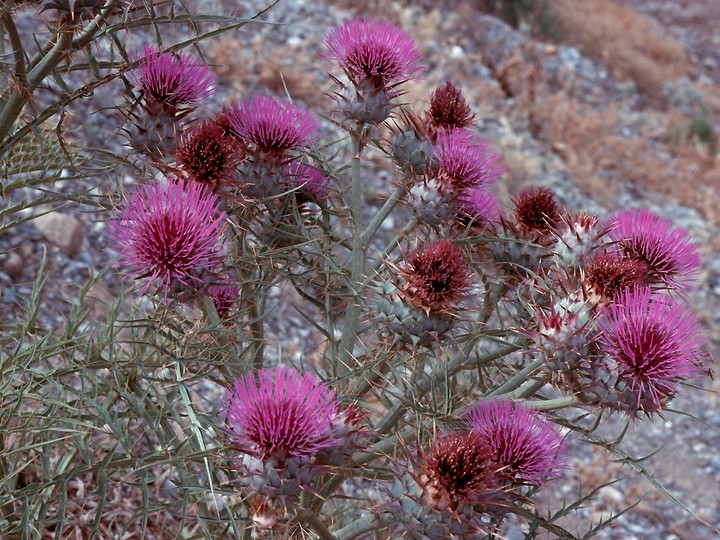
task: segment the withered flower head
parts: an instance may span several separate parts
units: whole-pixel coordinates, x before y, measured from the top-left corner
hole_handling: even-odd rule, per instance
[[[447,310],[467,296],[471,287],[470,279],[471,270],[461,250],[450,240],[442,240],[428,243],[411,252],[406,267],[401,270],[405,283],[403,289],[405,299],[414,306],[427,312],[435,311],[442,312]]]
[[[225,181],[231,179],[237,166],[242,161],[239,147],[232,137],[228,136],[223,128],[215,122],[206,122],[191,131],[184,137],[177,151],[176,156],[178,163],[188,175],[190,179],[205,185],[214,190]]]
[[[518,194],[514,199],[516,221],[525,229],[531,231],[536,231],[543,234],[548,233],[558,228],[562,221],[562,216],[560,207],[555,199],[554,192],[549,188],[538,186],[534,186],[525,189]]]
[[[500,478],[490,450],[484,440],[475,432],[452,431],[436,436],[430,451],[425,457],[425,473],[428,479],[423,494],[423,501],[440,512],[447,509],[456,510],[459,503],[468,502],[472,504],[490,502],[497,491]]]
[[[612,252],[598,252],[586,269],[586,281],[592,293],[599,295],[603,300],[611,300],[618,294],[634,284],[643,283],[648,267],[642,262],[622,257]]]

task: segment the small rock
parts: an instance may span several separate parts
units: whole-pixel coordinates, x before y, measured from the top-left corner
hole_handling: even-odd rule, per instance
[[[22,257],[16,252],[13,251],[8,253],[7,258],[3,261],[2,266],[3,270],[12,278],[16,278],[21,275],[24,267],[24,261]]]
[[[77,253],[81,245],[83,237],[83,230],[82,223],[70,215],[57,212],[53,212],[37,217],[33,222],[36,229],[39,230],[50,243],[60,248],[67,256],[71,257]]]

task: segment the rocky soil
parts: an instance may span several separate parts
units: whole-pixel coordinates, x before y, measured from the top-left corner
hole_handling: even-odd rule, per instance
[[[382,16],[400,25],[418,40],[430,70],[425,78],[406,98],[415,106],[422,109],[434,87],[448,78],[459,84],[477,114],[480,131],[502,155],[509,169],[499,194],[506,202],[517,188],[534,183],[552,187],[568,208],[606,214],[621,208],[641,206],[653,209],[692,232],[706,259],[702,281],[690,300],[706,325],[713,354],[720,345],[720,259],[716,254],[719,222],[704,207],[690,205],[667,190],[654,191],[652,185],[635,183],[610,166],[602,168],[603,190],[577,174],[577,159],[567,141],[545,137],[533,114],[540,107],[557,107],[558,89],[567,89],[572,105],[598,111],[620,107],[617,136],[628,144],[663,125],[659,116],[669,112],[647,107],[632,81],[614,79],[612,69],[597,57],[564,44],[532,38],[526,26],[514,28],[471,7],[440,1],[371,3],[360,9],[345,1],[282,0],[265,17],[272,25],[259,24],[202,46],[220,78],[220,101],[264,92],[285,93],[317,110],[327,110],[330,84],[318,55],[325,31],[356,15]],[[618,473],[625,479],[601,490],[595,498],[563,524],[581,535],[602,519],[634,502],[639,504],[598,536],[609,539],[702,539],[720,538],[720,415],[716,382],[701,389],[689,388],[674,402],[674,408],[687,414],[670,413],[664,420],[631,424],[622,446],[633,457],[655,454],[642,464],[694,514],[686,513],[628,467],[613,462],[612,457],[585,445],[573,445],[573,476],[557,483],[547,496],[550,507],[584,489],[604,483]],[[22,299],[28,296],[42,260],[46,256],[48,278],[39,325],[60,330],[69,304],[89,277],[98,274],[108,262],[102,216],[70,203],[53,213],[18,226],[0,236],[0,314],[10,321],[24,308]],[[720,38],[716,26],[720,18],[720,3],[715,0],[626,0],[626,4],[648,19],[659,34],[675,40],[687,51],[690,68],[684,84],[705,93],[707,103],[720,99]],[[70,114],[68,128],[83,136],[95,136],[122,153],[122,142],[115,132],[113,116],[105,108],[115,103],[122,89],[113,87],[97,93]],[[293,311],[291,297],[275,314],[284,350],[301,351],[308,335],[305,322]],[[105,311],[120,283],[112,269],[94,285],[89,296],[98,315]],[[377,160],[365,173],[375,192],[369,204],[379,206],[388,192],[393,170]],[[252,14],[266,3],[262,1],[199,0],[195,3],[218,13]],[[120,174],[89,179],[83,187],[101,193],[111,193],[125,178]],[[670,166],[676,156],[658,141],[658,167]],[[605,437],[620,433],[625,425],[618,418],[602,431]],[[509,523],[506,538],[521,539],[523,523]],[[717,158],[711,157],[701,165],[718,168]],[[56,185],[61,190],[78,190],[78,184]],[[603,157],[610,163],[619,158],[611,153]],[[26,32],[33,27],[33,20],[25,21]],[[717,109],[709,117],[717,123]],[[528,95],[537,84],[537,95]]]

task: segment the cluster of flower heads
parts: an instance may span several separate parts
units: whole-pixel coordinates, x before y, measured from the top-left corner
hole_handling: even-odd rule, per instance
[[[556,298],[563,290],[565,295],[538,307],[538,329],[532,333],[538,352],[545,361],[545,369],[552,383],[572,392],[580,401],[624,412],[632,417],[662,412],[683,381],[702,375],[705,357],[699,324],[686,305],[671,293],[688,291],[701,265],[699,250],[691,241],[687,232],[648,210],[623,210],[603,221],[586,214],[565,215],[549,189],[536,187],[523,192],[516,198],[513,219],[503,219],[507,237],[515,237],[522,242],[496,244],[497,259],[531,270],[529,274],[555,284],[548,296]]]
[[[538,487],[561,474],[566,467],[564,439],[552,422],[543,415],[524,406],[510,401],[493,399],[476,404],[463,416],[468,429],[453,430],[437,434],[429,448],[419,456],[419,474],[399,473],[405,479],[396,485],[396,496],[404,511],[401,526],[416,534],[422,534],[430,538],[447,538],[451,534],[471,534],[485,528],[487,516],[500,518],[511,510],[512,504],[524,502],[524,489],[529,486]]]

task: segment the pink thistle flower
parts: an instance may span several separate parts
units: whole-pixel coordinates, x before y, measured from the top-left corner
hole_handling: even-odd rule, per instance
[[[132,77],[137,85],[141,87],[148,102],[154,104],[158,104],[173,111],[181,106],[193,106],[200,101],[213,95],[215,91],[215,77],[206,65],[189,55],[181,53],[163,53],[156,47],[146,46],[138,70]]]
[[[238,298],[240,290],[239,287],[230,283],[218,283],[209,287],[208,288],[208,293],[213,302],[215,308],[219,318],[222,320],[228,317],[235,302]]]
[[[471,287],[470,277],[472,273],[470,267],[461,250],[450,240],[442,240],[428,243],[411,252],[406,266],[400,270],[405,280],[403,291],[405,299],[413,306],[423,310],[428,314],[432,311],[437,312],[444,312],[463,299],[469,294]]]
[[[300,162],[297,162],[290,165],[288,169],[288,179],[290,184],[293,188],[298,187],[300,196],[299,202],[306,202],[306,199],[321,200],[327,198],[329,193],[328,187],[330,183],[330,179],[321,171],[315,168]]]
[[[221,240],[225,229],[224,222],[225,213],[220,211],[217,197],[198,184],[184,185],[171,178],[165,185],[159,183],[139,188],[120,210],[118,217],[109,223],[109,235],[113,243],[112,250],[120,254],[121,263],[131,268],[129,274],[136,278],[147,278],[147,283],[139,290],[142,294],[154,283],[167,294],[170,288],[179,284],[194,288],[202,283],[201,272],[215,268],[223,261]]]
[[[696,275],[703,264],[698,247],[692,243],[689,234],[680,227],[673,227],[671,222],[649,210],[643,209],[633,209],[620,212],[609,220],[610,230],[608,234],[625,256],[646,265],[648,273],[647,277],[650,283],[662,283],[668,286],[683,289]]]
[[[265,369],[259,371],[256,380],[254,374],[248,374],[234,383],[234,390],[227,404],[227,420],[233,443],[242,451],[265,461],[269,459],[282,463],[291,457],[307,457],[341,444],[336,421],[340,412],[340,407],[334,391],[310,373],[303,374],[295,370],[279,367],[273,370]]]
[[[282,158],[286,157],[287,152],[300,150],[315,142],[319,137],[319,124],[308,109],[291,103],[264,96],[259,96],[252,99],[245,100],[225,110],[224,121],[248,149],[262,157],[276,156]]]
[[[505,172],[505,167],[498,163],[500,156],[491,150],[487,142],[474,134],[459,128],[438,132],[436,143],[434,148],[437,165],[436,177],[439,184],[450,191],[463,192],[467,190],[485,187],[494,182]]]
[[[506,478],[513,484],[540,486],[546,481],[559,475],[565,464],[563,456],[564,448],[564,439],[545,416],[533,410],[510,401],[494,399],[480,402],[466,413],[466,419],[473,431],[489,448],[493,458]]]
[[[232,179],[241,160],[240,150],[234,139],[226,134],[224,129],[215,122],[205,122],[184,136],[176,153],[177,162],[187,174],[191,180],[206,185],[214,191],[223,183]]]
[[[462,503],[489,505],[493,502],[500,490],[501,477],[495,464],[492,460],[492,453],[486,442],[474,432],[460,431],[452,431],[436,436],[429,452],[424,457],[424,474],[427,478],[423,491],[423,502],[434,509],[441,511],[449,510],[457,511]]]
[[[330,31],[323,41],[329,52],[325,55],[328,60],[337,62],[355,86],[365,86],[369,81],[375,88],[386,88],[408,80],[416,73],[425,69],[419,63],[421,55],[412,38],[402,30],[384,21],[371,19],[367,20],[354,19],[346,22],[341,26]]]
[[[621,405],[628,407],[628,414],[635,417],[640,410],[646,413],[660,412],[676,393],[678,384],[684,380],[697,376],[702,372],[703,344],[697,319],[686,307],[675,302],[668,294],[654,293],[650,288],[634,286],[621,292],[609,307],[604,307],[599,323],[601,331],[600,347],[617,371],[617,381],[615,385]]]
[[[458,199],[458,218],[463,222],[469,222],[481,229],[493,227],[501,221],[501,212],[499,203],[496,197],[490,192],[481,188],[476,188],[468,191]]]

